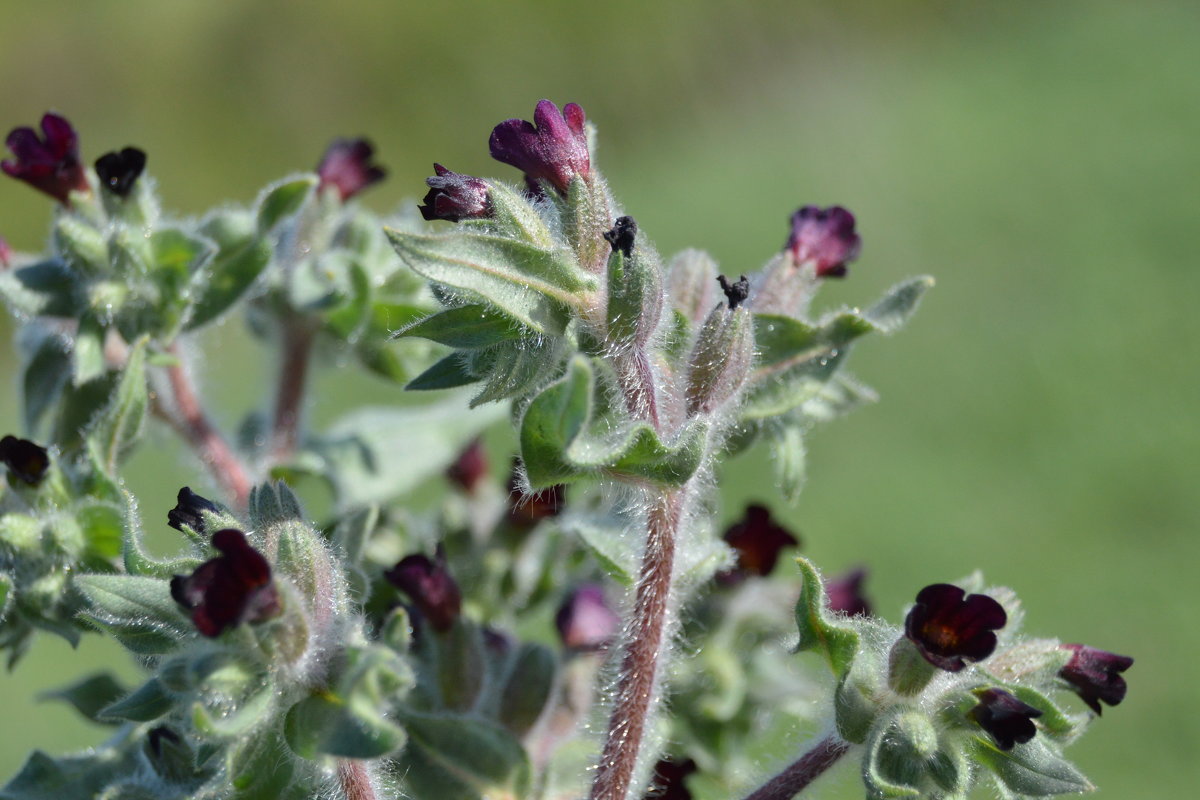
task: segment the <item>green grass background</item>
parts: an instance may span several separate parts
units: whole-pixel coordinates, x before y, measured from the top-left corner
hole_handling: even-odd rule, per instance
[[[852,370],[880,391],[882,402],[822,431],[810,442],[810,481],[797,508],[785,511],[760,455],[732,462],[724,486],[731,516],[745,499],[768,500],[803,532],[808,553],[829,570],[867,562],[876,606],[894,618],[919,587],[982,568],[1025,598],[1030,630],[1135,655],[1128,701],[1108,713],[1072,752],[1107,798],[1186,798],[1200,776],[1195,755],[1200,739],[1197,468],[1198,196],[1200,181],[1200,5],[1184,2],[722,2],[703,0],[579,4],[548,2],[309,2],[0,0],[0,127],[31,123],[50,107],[74,120],[88,157],[131,143],[146,149],[168,206],[189,215],[223,199],[249,200],[264,182],[313,163],[333,135],[371,135],[392,178],[364,200],[382,210],[421,193],[433,159],[461,172],[517,177],[487,157],[486,135],[501,118],[530,115],[538,97],[580,102],[600,129],[598,160],[628,209],[665,253],[693,245],[711,250],[730,273],[752,270],[784,243],[787,215],[802,203],[845,204],[858,215],[865,251],[846,282],[827,287],[827,303],[864,303],[901,278],[928,271],[939,282],[910,328],[893,340],[864,342]],[[134,674],[113,647],[90,638],[78,654],[44,636],[14,673],[0,677],[0,776],[12,774],[32,746],[59,753],[95,742],[104,734],[32,696],[102,662]],[[217,334],[224,349],[206,365],[205,382],[225,422],[252,408],[271,371],[268,358],[231,325]],[[177,486],[195,479],[194,465],[162,434],[133,463],[130,479],[150,520],[161,519]],[[0,233],[19,249],[36,249],[47,229],[49,206],[15,181],[0,182]],[[364,379],[350,383],[327,374],[317,384],[319,420],[365,396],[387,402],[395,391]],[[9,378],[0,402],[4,430],[16,429],[14,348],[3,347],[0,368]],[[848,769],[822,797],[862,796]]]

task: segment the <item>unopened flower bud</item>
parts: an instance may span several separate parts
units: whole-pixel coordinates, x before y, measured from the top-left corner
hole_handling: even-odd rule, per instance
[[[180,489],[177,495],[177,505],[168,512],[168,526],[182,532],[187,528],[197,534],[203,535],[206,533],[203,516],[205,512],[217,514],[222,511],[215,503],[193,492],[190,488],[185,486]]]
[[[336,190],[343,202],[383,179],[386,175],[386,170],[372,163],[374,152],[374,146],[365,138],[352,139],[338,138],[331,143],[316,170],[320,181],[320,188]]]
[[[1011,750],[1016,743],[1024,743],[1034,739],[1037,729],[1032,719],[1042,716],[1043,712],[1021,701],[1009,692],[999,689],[985,689],[974,692],[980,703],[969,712],[969,716],[981,726],[993,739],[999,749],[1006,751]]]
[[[684,250],[671,259],[666,274],[667,294],[673,309],[681,314],[693,325],[698,325],[705,319],[717,301],[716,286],[718,275],[716,263],[708,254],[698,250]]]
[[[77,135],[70,123],[58,114],[46,113],[41,120],[42,137],[30,127],[15,128],[9,134],[5,142],[16,158],[0,162],[0,169],[10,176],[23,181],[68,206],[71,191],[87,192],[89,187],[84,169],[79,159]]]
[[[857,257],[861,247],[861,240],[855,231],[855,217],[843,207],[833,206],[823,209],[809,205],[797,210],[791,218],[792,231],[784,249],[794,265],[813,263],[817,277],[844,277],[847,272],[846,264]]]
[[[824,587],[829,608],[834,611],[841,612],[850,616],[870,616],[872,612],[870,604],[862,591],[862,585],[867,575],[867,570],[863,568],[858,568],[838,577],[833,578],[825,582]]]
[[[635,246],[637,226],[632,217],[619,217],[613,228],[603,234],[612,247],[607,266],[608,284],[608,302],[607,313],[608,339],[613,344],[632,343],[638,346],[644,345],[653,333],[661,316],[663,297],[661,267],[652,248]]]
[[[426,179],[426,183],[430,188],[418,209],[426,221],[441,220],[458,222],[464,219],[487,218],[492,214],[488,184],[481,179],[453,172],[440,164],[434,163],[435,176]]]
[[[746,381],[754,362],[754,338],[752,317],[746,308],[741,306],[731,309],[720,305],[709,314],[697,337],[691,357],[686,393],[688,417],[714,411],[736,395]]]
[[[212,535],[212,545],[221,555],[203,563],[190,576],[174,575],[170,585],[171,593],[176,602],[191,612],[192,620],[201,634],[208,637],[216,637],[226,630],[245,622],[251,623],[263,621],[279,614],[281,610],[277,591],[272,579],[271,567],[265,557],[248,543],[243,532],[235,529],[223,529]]]
[[[546,180],[561,194],[566,194],[572,178],[577,175],[587,178],[590,174],[590,157],[585,126],[586,118],[583,109],[575,103],[569,103],[560,110],[553,102],[543,99],[536,105],[533,123],[518,119],[508,119],[494,128],[488,141],[492,158],[522,170],[531,184],[536,185],[538,180]]]
[[[1062,647],[1073,652],[1070,662],[1060,670],[1059,674],[1097,715],[1102,714],[1101,701],[1111,706],[1119,704],[1126,695],[1127,685],[1121,674],[1133,664],[1133,658],[1118,655],[1079,644],[1069,644]]]
[[[462,602],[460,589],[448,570],[444,552],[439,550],[436,561],[422,554],[414,554],[405,557],[392,568],[384,573],[384,577],[394,586],[408,595],[421,613],[437,631],[448,631],[460,615]]]
[[[119,151],[108,152],[95,161],[95,170],[102,186],[119,197],[127,197],[132,190],[135,183],[144,170],[146,163],[146,153],[135,147],[126,147]]]
[[[569,594],[557,611],[555,621],[561,641],[566,649],[580,651],[592,651],[605,648],[612,642],[620,627],[620,618],[607,603],[602,586],[589,583],[578,587]]]
[[[6,434],[0,441],[0,462],[4,463],[13,477],[31,486],[36,486],[40,484],[49,467],[49,455],[46,449],[30,441]]]

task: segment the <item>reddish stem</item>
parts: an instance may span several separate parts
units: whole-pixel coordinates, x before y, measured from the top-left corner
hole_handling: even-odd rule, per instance
[[[747,797],[746,800],[790,800],[837,761],[851,746],[832,734],[817,744],[814,748]]]
[[[346,800],[376,800],[377,796],[369,774],[364,763],[360,761],[351,759],[342,759],[337,762],[337,774]]]
[[[316,330],[309,320],[299,317],[293,317],[284,322],[282,332],[282,358],[274,413],[272,439],[272,457],[276,462],[285,460],[293,455],[299,443],[299,431],[307,382],[307,377]]]

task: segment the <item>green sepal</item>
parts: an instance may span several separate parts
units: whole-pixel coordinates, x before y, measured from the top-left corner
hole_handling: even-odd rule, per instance
[[[1018,743],[1009,751],[1001,751],[989,740],[977,736],[971,741],[974,760],[986,766],[1011,791],[1024,796],[1039,797],[1087,792],[1095,788],[1082,773],[1039,734],[1028,742]]]
[[[804,557],[797,557],[796,562],[802,574],[802,586],[795,613],[799,634],[799,640],[794,652],[814,650],[820,653],[828,663],[835,677],[840,678],[847,673],[858,650],[860,636],[853,626],[838,619],[828,608],[828,601],[821,578],[813,565]]]
[[[231,797],[235,800],[279,800],[291,781],[295,767],[295,761],[281,735],[273,731],[268,731],[264,735],[249,737],[233,746],[227,753],[226,768],[233,791]]]
[[[139,688],[99,710],[97,717],[101,720],[114,723],[121,722],[147,722],[158,719],[172,709],[175,700],[157,678],[152,678]]]
[[[108,244],[103,233],[89,223],[69,214],[60,214],[56,219],[51,237],[55,251],[61,255],[66,263],[84,275],[95,276],[102,275],[109,271],[109,253]]]
[[[268,240],[249,235],[222,247],[204,269],[193,273],[189,286],[191,292],[196,298],[185,325],[185,330],[191,330],[212,322],[230,309],[256,281],[271,261],[272,252]]]
[[[100,712],[128,691],[108,672],[101,672],[59,689],[45,691],[38,695],[38,701],[60,700],[68,703],[86,718],[94,722],[108,722],[99,718]]]
[[[312,174],[294,178],[284,179],[269,186],[259,197],[256,218],[258,230],[262,234],[267,234],[279,225],[283,220],[299,211],[318,182],[317,176]]]
[[[440,390],[456,388],[480,381],[480,376],[474,375],[470,370],[466,359],[460,353],[452,353],[437,362],[407,383],[404,389],[414,391]]]
[[[839,735],[846,741],[857,744],[864,743],[883,705],[880,699],[886,696],[879,680],[880,668],[878,655],[870,649],[864,649],[853,661],[838,683],[834,698],[835,721]]]
[[[489,306],[480,304],[469,304],[444,310],[408,325],[395,333],[393,338],[408,337],[420,337],[458,349],[478,349],[521,338],[523,331],[510,318],[493,310]]]
[[[84,619],[113,635],[128,649],[141,655],[154,655],[169,652],[177,648],[182,640],[191,636],[192,628],[172,598],[166,581],[148,577],[125,575],[81,575],[73,583],[83,594],[90,606],[80,614]]]
[[[515,191],[507,185],[499,182],[487,181],[490,202],[492,211],[491,219],[483,221],[497,233],[520,240],[540,249],[550,249],[554,247],[554,236],[538,212],[525,197],[524,193]]]
[[[297,521],[303,522],[305,517],[299,500],[287,484],[280,481],[270,481],[255,485],[251,490],[248,502],[248,512],[252,528],[258,532],[279,524]]]
[[[796,501],[806,481],[807,475],[806,467],[807,455],[802,425],[789,422],[784,422],[771,430],[772,435],[768,437],[777,480],[785,499],[790,502]]]
[[[643,346],[653,333],[660,319],[663,303],[663,283],[662,268],[657,254],[640,233],[628,258],[621,250],[614,249],[609,256],[607,270],[608,286],[606,316],[608,341],[614,345],[630,342]]]
[[[479,800],[483,798],[505,796],[524,797],[529,781],[529,765],[525,751],[513,735],[495,723],[474,716],[445,714],[427,714],[406,710],[399,716],[409,736],[409,743],[401,760],[400,774],[404,776],[404,786],[413,797],[436,797],[440,800]]]
[[[866,791],[867,800],[895,800],[899,798],[921,797],[922,793],[916,786],[904,784],[893,775],[888,775],[888,768],[895,765],[894,759],[888,759],[886,751],[890,744],[889,737],[892,733],[892,726],[890,718],[878,721],[866,741],[862,762],[862,776]]]
[[[275,691],[274,682],[268,675],[262,675],[257,685],[257,691],[242,700],[233,711],[222,708],[211,710],[201,702],[193,703],[191,710],[191,721],[198,732],[208,737],[223,740],[234,740],[246,735],[271,717],[271,707],[275,700]]]
[[[497,714],[498,720],[516,736],[521,737],[530,731],[545,709],[555,685],[558,668],[558,659],[548,647],[534,643],[522,643],[512,658],[508,678],[502,690]]]
[[[93,312],[87,312],[80,319],[76,333],[72,350],[72,380],[75,387],[101,376],[105,370],[104,344],[105,330],[98,317]]]
[[[474,408],[490,402],[522,397],[543,385],[559,371],[561,362],[560,349],[561,341],[551,337],[539,337],[531,339],[506,342],[484,350],[478,350],[471,353],[471,371],[481,375],[482,386],[470,402],[470,407]]]
[[[1022,702],[1041,711],[1042,715],[1036,719],[1040,735],[1046,735],[1055,740],[1065,744],[1070,742],[1081,733],[1088,723],[1089,717],[1076,717],[1066,713],[1048,697],[1040,692],[1027,686],[1017,686],[1009,685],[1004,688]]]
[[[120,461],[140,438],[147,414],[149,399],[145,366],[147,339],[144,337],[133,345],[129,352],[128,358],[106,407],[92,420],[86,434],[88,441],[96,447],[102,463],[110,474],[115,474]]]
[[[459,616],[447,631],[439,631],[428,637],[431,647],[422,649],[422,653],[431,656],[432,663],[423,666],[434,666],[438,692],[443,707],[455,711],[468,711],[475,706],[484,684],[486,659],[482,631],[478,625],[463,616]]]
[[[28,317],[41,316],[76,318],[82,309],[85,297],[84,280],[60,259],[52,259],[11,270],[0,270],[0,292],[15,314]]]
[[[325,693],[308,697],[295,704],[287,713],[284,724],[284,734],[292,751],[304,758],[313,759],[323,754],[349,758],[378,758],[399,749],[405,742],[404,730],[382,718],[372,710],[354,707],[333,695]]]
[[[159,298],[157,311],[159,318],[158,323],[166,338],[170,338],[180,325],[188,300],[188,286],[192,276],[205,270],[217,252],[217,247],[214,242],[180,229],[169,228],[155,231],[150,240],[153,262],[151,276],[158,290]]]

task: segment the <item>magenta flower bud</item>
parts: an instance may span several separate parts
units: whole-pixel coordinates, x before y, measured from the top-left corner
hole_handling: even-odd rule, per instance
[[[723,538],[737,553],[736,570],[744,574],[767,576],[772,572],[783,549],[798,546],[799,542],[795,536],[772,519],[769,509],[760,504],[748,504],[743,518],[728,528]]]
[[[865,568],[858,568],[838,577],[826,581],[824,587],[828,605],[831,610],[836,611],[852,616],[870,616],[872,612],[871,606],[862,591],[862,587],[868,572]]]
[[[522,170],[531,186],[540,179],[548,182],[562,194],[566,194],[572,178],[577,175],[587,178],[590,174],[590,158],[585,127],[585,113],[579,105],[572,103],[565,105],[561,111],[553,102],[543,99],[536,106],[533,123],[518,119],[508,119],[494,128],[488,141],[492,158]]]
[[[146,163],[146,154],[140,149],[133,147],[127,147],[118,152],[114,151],[101,156],[95,163],[95,170],[102,186],[120,197],[128,196],[137,180],[144,170]]]
[[[386,170],[372,163],[374,152],[373,145],[365,138],[352,139],[338,138],[331,143],[316,170],[320,180],[321,189],[331,188],[337,191],[343,202],[383,179],[386,175]]]
[[[436,630],[444,632],[451,628],[460,614],[462,601],[460,589],[447,568],[444,552],[439,548],[436,561],[422,554],[408,555],[384,574],[385,579],[409,596],[417,608]]]
[[[795,266],[810,262],[814,264],[817,277],[844,277],[847,273],[846,264],[858,256],[862,241],[855,231],[855,219],[852,213],[839,205],[823,209],[813,206],[804,206],[791,216],[792,230],[785,248]]]
[[[1037,729],[1033,721],[1034,718],[1041,716],[1043,712],[1021,701],[1007,691],[996,689],[987,689],[974,692],[980,703],[968,713],[993,739],[999,749],[1006,751],[1011,750],[1016,743],[1024,743],[1030,741],[1036,734]]]
[[[1079,644],[1067,644],[1062,647],[1073,652],[1071,659],[1059,674],[1097,715],[1101,714],[1101,701],[1111,706],[1119,704],[1126,695],[1127,685],[1121,674],[1133,664],[1134,658],[1114,654]]]
[[[6,240],[0,235],[0,268],[7,268],[11,265],[13,257],[13,250]]]
[[[189,576],[176,575],[171,578],[170,591],[176,602],[191,612],[192,621],[202,635],[212,638],[244,622],[251,623],[263,621],[279,614],[281,609],[276,588],[272,580],[270,564],[261,553],[249,545],[242,530],[222,529],[212,535],[212,546],[222,554],[202,564]]]
[[[177,505],[168,512],[168,526],[184,533],[185,527],[198,534],[205,535],[205,528],[203,518],[203,512],[220,513],[221,509],[213,502],[193,492],[190,488],[185,486],[180,489],[177,495]]]
[[[485,218],[491,216],[491,205],[488,186],[483,180],[451,171],[436,162],[434,168],[436,175],[425,180],[430,189],[423,199],[424,205],[418,207],[425,221],[442,220],[458,222],[464,219]]]
[[[610,645],[620,628],[620,618],[607,603],[602,587],[591,582],[578,587],[568,595],[556,613],[555,622],[562,643],[568,650],[583,651],[593,651],[602,649]]]
[[[480,439],[476,438],[461,452],[455,461],[446,469],[446,477],[468,494],[473,494],[480,481],[488,475],[488,464],[486,454]]]
[[[0,462],[4,463],[12,476],[31,486],[39,485],[49,467],[49,455],[47,450],[31,441],[9,435],[5,435],[0,441]]]
[[[951,672],[961,671],[967,663],[986,659],[994,650],[998,641],[994,632],[1007,623],[1007,615],[1000,603],[988,595],[978,594],[966,595],[962,588],[949,584],[935,584],[922,589],[906,618],[905,635],[918,649],[923,657],[937,668]]]
[[[23,181],[68,206],[71,191],[88,191],[89,187],[84,169],[79,159],[77,135],[70,123],[58,114],[46,113],[41,120],[42,137],[30,127],[15,128],[9,134],[5,142],[16,158],[0,162],[0,169],[10,176]]]

